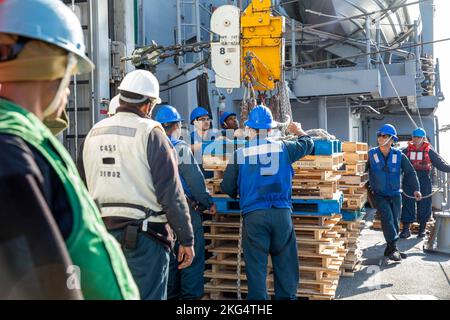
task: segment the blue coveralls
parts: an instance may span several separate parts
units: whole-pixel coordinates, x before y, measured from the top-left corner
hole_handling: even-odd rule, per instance
[[[382,228],[385,240],[389,244],[395,243],[399,237],[399,223],[402,203],[401,192],[401,177],[403,173],[405,179],[410,183],[415,192],[419,190],[419,183],[414,169],[408,158],[398,149],[392,148],[389,155],[385,157],[379,148],[374,148],[369,151],[369,176],[370,186],[374,196],[375,205],[381,214],[381,218]]]
[[[408,198],[403,195],[403,206],[401,220],[404,224],[410,224],[416,221],[416,200]],[[425,225],[431,217],[432,211],[432,198],[431,197],[420,200],[417,204],[417,220],[421,225]],[[426,196],[432,193],[432,189],[431,172],[420,170],[416,171],[419,180],[420,190],[423,196]],[[450,172],[450,165],[438,154],[432,149],[430,149],[429,154],[432,165],[438,170],[444,172]],[[403,189],[406,194],[413,196],[414,189],[413,191],[409,182],[404,180]],[[407,148],[402,151],[407,155]]]
[[[275,299],[295,299],[299,280],[299,265],[296,238],[291,217],[292,211],[291,197],[293,172],[292,163],[307,155],[311,154],[314,144],[312,139],[308,136],[304,136],[295,141],[277,141],[253,139],[246,143],[246,147],[238,149],[234,155],[234,162],[227,166],[221,186],[223,191],[233,198],[240,196],[240,205],[243,216],[243,249],[248,286],[248,300],[268,300],[268,296],[266,284],[268,260],[268,255],[272,258],[274,277]]]
[[[187,300],[201,299],[204,294],[204,279],[205,253],[205,242],[202,221],[202,211],[210,208],[214,204],[205,185],[205,179],[197,163],[194,158],[190,148],[186,143],[180,140],[171,140],[177,152],[180,161],[178,166],[181,181],[190,205],[191,222],[193,227],[194,235],[194,244],[195,256],[191,265],[184,269],[178,271],[178,263],[177,259],[179,247],[177,242],[170,258],[170,262],[168,286],[168,300],[176,299]],[[193,207],[193,202],[198,205],[197,211]]]
[[[169,250],[144,234],[143,232],[139,232],[137,236],[136,249],[123,249],[129,268],[139,288],[142,300],[167,300],[167,282],[169,271]],[[119,243],[123,241],[124,234],[123,230],[109,230]],[[150,270],[158,271],[160,272],[147,272]]]

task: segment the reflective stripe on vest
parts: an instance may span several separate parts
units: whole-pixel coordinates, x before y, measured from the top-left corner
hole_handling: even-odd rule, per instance
[[[239,167],[238,185],[240,198],[240,203],[241,209],[244,214],[257,210],[269,209],[273,207],[278,208],[291,208],[292,182],[294,173],[287,149],[283,142],[266,140],[257,143],[256,140],[252,140],[243,148],[237,150],[237,159]]]
[[[388,156],[387,161],[379,148],[374,148],[369,151],[369,159],[370,165],[369,178],[372,191],[380,195],[389,196],[400,194],[401,190],[401,160],[402,154],[400,150],[392,148]]]
[[[95,125],[86,138],[83,153],[83,158],[87,183],[90,194],[101,204],[118,203],[124,203],[147,208],[155,212],[163,211],[157,199],[147,155],[147,147],[150,132],[156,128],[163,130],[158,122],[148,119],[144,119],[133,113],[121,112],[112,117],[101,121]],[[147,217],[142,210],[124,206],[122,207],[102,207],[102,217],[122,217],[139,220]],[[150,216],[147,221],[157,223],[167,223],[167,218],[165,214],[160,216]]]
[[[20,137],[38,151],[46,160],[55,172],[63,185],[73,214],[73,229],[66,243],[69,253],[74,264],[81,269],[81,289],[85,298],[105,300],[116,299],[139,299],[139,292],[130,272],[119,244],[107,231],[101,219],[97,208],[87,191],[68,152],[43,124],[34,115],[14,104],[0,99],[0,134],[8,134]]]
[[[423,142],[422,147],[418,148],[412,143],[408,143],[407,155],[416,171],[421,171],[429,171],[428,172],[432,170],[432,163],[430,158],[429,153],[431,146],[429,142]]]

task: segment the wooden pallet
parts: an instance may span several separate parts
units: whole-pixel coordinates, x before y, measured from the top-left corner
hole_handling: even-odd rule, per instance
[[[359,175],[347,175],[341,176],[340,180],[341,184],[350,185],[358,185],[365,184],[369,179],[369,177],[367,173]]]
[[[358,151],[354,152],[344,152],[344,163],[349,164],[355,164],[368,161],[368,155],[367,151]]]
[[[345,152],[367,151],[366,152],[370,149],[369,148],[367,143],[353,142],[343,142],[342,145],[342,151]]]
[[[337,153],[332,155],[326,156],[307,156],[296,162],[295,162],[293,166],[295,171],[297,172],[300,170],[309,170],[313,169],[330,171],[334,171],[339,169],[343,164],[344,159],[342,153]]]
[[[292,191],[293,199],[333,199],[338,191],[338,181],[336,180],[323,181],[313,180],[299,180],[295,179],[293,182]]]
[[[316,285],[306,284],[300,287],[297,292],[297,297],[303,297],[307,298],[311,300],[333,300],[335,295],[336,285]],[[205,291],[210,294],[215,292],[218,296],[222,296],[227,293],[231,293],[232,294],[237,292],[237,286],[235,282],[229,280],[227,281],[223,281],[219,284],[213,284],[209,282],[205,284]],[[244,282],[241,286],[241,292],[245,294],[248,293],[248,285]],[[274,295],[274,289],[268,286],[268,294],[272,296]]]
[[[362,229],[365,224],[360,218],[350,222],[345,221],[341,221],[337,224],[340,228],[339,231],[343,239],[345,239],[345,247],[347,251],[343,265],[341,267],[341,272],[342,276],[347,277],[353,277],[355,272],[356,272],[361,264],[362,258],[362,252],[358,245]]]
[[[377,219],[374,219],[373,222],[372,229],[377,230],[381,230],[382,228],[381,220]]]
[[[365,207],[368,198],[367,197],[367,193],[361,193],[363,194],[346,195],[344,198],[344,202],[343,209],[346,210],[360,210]]]
[[[364,182],[358,185],[348,185],[340,183],[339,188],[342,192],[343,192],[344,196],[349,195],[354,195],[366,193],[368,192],[367,187],[367,182]]]
[[[339,170],[335,172],[338,174],[345,175],[360,175],[365,173],[366,171],[366,163],[362,162],[360,163],[356,163],[352,164],[350,163],[346,163],[343,170]]]
[[[314,215],[292,215],[293,223],[297,241],[300,266],[300,278],[297,296],[312,299],[330,300],[334,298],[338,282],[341,275],[341,269],[345,262],[345,258],[348,253],[344,246],[345,241],[338,232],[342,229],[338,224],[343,217],[338,214],[324,216]],[[211,231],[205,233],[205,239],[210,240],[211,244],[207,246],[207,250],[214,255],[205,262],[208,267],[205,273],[205,278],[209,280],[205,287],[207,298],[216,299],[231,297],[236,293],[238,245],[240,219],[238,215],[216,215],[213,220],[203,222],[204,226]],[[273,269],[271,260],[269,258],[266,284],[270,295],[274,295],[273,284]],[[245,262],[241,255],[241,274],[240,279],[242,284],[241,288],[243,293],[247,293],[245,270]]]
[[[418,234],[420,226],[420,224],[416,222],[415,222],[411,224],[410,227],[411,234]],[[431,232],[435,224],[435,222],[434,220],[427,222],[426,230],[430,232]],[[400,223],[400,230],[404,229],[403,228],[403,223]]]
[[[308,180],[312,180],[317,181],[317,180],[321,181],[338,180],[338,179],[333,171],[313,170],[297,170],[295,174],[294,179]]]
[[[229,158],[225,156],[204,155],[202,161],[203,161],[202,165],[205,171],[225,171]]]

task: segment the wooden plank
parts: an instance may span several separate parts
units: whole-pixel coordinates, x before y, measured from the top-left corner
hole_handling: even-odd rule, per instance
[[[345,165],[345,169],[341,171],[336,171],[336,173],[343,175],[351,175],[364,174],[366,171],[366,163],[357,163],[353,164],[347,163]]]
[[[355,152],[344,152],[344,163],[353,164],[355,164],[361,162],[367,162],[368,158],[368,153],[365,151],[359,151]]]
[[[324,300],[329,300],[335,297],[335,288],[332,287],[328,288],[322,292],[316,285],[315,289],[311,284],[309,288],[306,284],[306,288],[299,288],[297,292],[297,297],[305,297],[313,299]],[[205,284],[205,290],[207,293],[214,292],[222,292],[237,293],[237,285],[231,281],[224,281],[219,285],[215,285],[210,282]],[[248,293],[248,287],[246,283],[241,284],[241,293]],[[269,287],[268,292],[269,295],[274,295],[274,289]]]
[[[367,143],[355,142],[343,142],[342,145],[342,151],[345,152],[368,151],[369,149],[368,145]]]
[[[312,169],[325,170],[327,171],[332,170],[338,170],[342,166],[343,162],[343,153],[338,153],[328,156],[307,156],[296,162],[295,162],[293,166],[296,171],[305,169],[308,170]]]
[[[345,203],[343,207],[343,209],[352,210],[359,210],[363,208],[367,202],[367,193],[362,193],[364,194],[347,195],[344,199]]]
[[[351,175],[346,175],[341,177],[340,182],[346,185],[358,185],[364,184],[368,181],[369,177],[367,173],[360,175],[349,176]]]
[[[298,170],[295,175],[294,178],[295,179],[318,180],[326,181],[333,177],[335,175],[333,171],[327,171],[307,170]]]

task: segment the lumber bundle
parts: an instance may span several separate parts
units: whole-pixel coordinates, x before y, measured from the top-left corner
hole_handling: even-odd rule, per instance
[[[293,213],[292,217],[296,233],[300,266],[300,280],[297,294],[299,298],[334,300],[338,283],[341,276],[350,276],[356,271],[361,259],[361,252],[358,247],[361,225],[362,210],[367,200],[367,192],[365,188],[368,178],[366,172],[367,144],[355,143],[342,143],[322,141],[320,155],[312,155],[301,159],[293,164],[294,174],[292,192]],[[205,237],[208,243],[207,249],[209,257],[205,274],[206,283],[205,290],[209,299],[236,299],[237,292],[238,242],[239,238],[240,212],[239,201],[224,195],[220,188],[227,162],[231,155],[222,155],[218,156],[206,155],[203,159],[203,168],[214,172],[214,177],[206,181],[220,214],[204,224],[206,230]],[[270,295],[274,295],[273,272],[270,258],[267,269],[267,287]],[[239,277],[241,282],[241,292],[245,295],[247,288],[244,259],[241,254],[241,272]]]
[[[363,209],[368,200],[367,193],[368,174],[366,171],[366,166],[368,159],[368,146],[366,143],[352,142],[345,142],[342,144],[344,159],[344,170],[340,170],[339,172],[342,176],[340,180],[340,189],[344,194],[344,202],[343,209],[357,211]]]
[[[301,298],[328,300],[334,299],[341,272],[347,252],[344,245],[345,241],[341,236],[342,226],[337,225],[341,220],[341,216],[337,214],[332,216],[314,216],[296,215],[292,216],[297,240],[300,269],[300,278],[297,296]],[[205,274],[206,281],[205,290],[210,299],[236,298],[237,290],[237,279],[239,227],[240,223],[239,216],[230,214],[216,216],[213,220],[203,223],[209,231],[205,233],[205,238],[211,241],[207,249],[213,256],[206,261],[207,267]],[[272,263],[269,258],[267,270],[267,286],[269,295],[274,295],[273,274]],[[241,254],[241,290],[243,294],[247,293],[247,288],[244,259]]]

